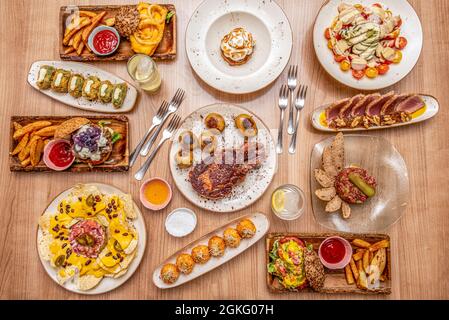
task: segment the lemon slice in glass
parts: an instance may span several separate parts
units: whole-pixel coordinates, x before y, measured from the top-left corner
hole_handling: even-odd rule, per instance
[[[285,204],[285,193],[283,190],[279,189],[274,192],[272,196],[272,206],[275,211],[280,212],[284,210]]]

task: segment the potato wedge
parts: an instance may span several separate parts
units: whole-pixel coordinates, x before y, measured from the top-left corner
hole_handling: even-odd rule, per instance
[[[386,249],[384,248],[380,249],[379,249],[374,256],[370,264],[378,267],[380,274],[383,274],[384,271],[386,266]]]
[[[87,17],[92,18],[96,17],[97,14],[96,13],[92,11],[80,10],[79,13],[80,17]]]
[[[71,37],[75,35],[78,31],[87,26],[91,24],[91,20],[88,18],[84,18],[87,20],[85,20],[71,30],[64,36],[63,43],[64,45],[68,45],[69,42]]]
[[[31,139],[29,139],[28,143],[21,151],[18,156],[18,157],[20,161],[24,161],[28,156],[29,158],[30,152],[30,148],[32,143],[41,138],[38,136],[32,136]]]
[[[34,167],[38,165],[40,161],[44,146],[44,143],[42,139],[39,139],[34,142],[35,144],[34,150],[32,145],[30,148],[30,153],[31,165]]]
[[[356,253],[352,255],[354,256],[353,257],[354,261],[358,261],[358,260],[362,259],[363,255],[365,251],[364,249],[357,249]]]
[[[369,254],[369,250],[366,250],[363,255],[362,261],[363,263],[363,268],[365,272],[365,273],[369,273],[368,271],[369,263],[370,265]]]
[[[13,135],[13,138],[17,140],[27,133],[38,130],[51,125],[52,123],[48,121],[35,121],[15,131]]]
[[[44,148],[51,140],[50,139],[46,139],[45,141],[44,139]]]
[[[389,241],[385,239],[375,243],[368,248],[369,250],[369,251],[373,252],[378,250],[382,248],[388,248],[389,246]]]
[[[352,271],[351,272],[351,267],[349,263],[345,268],[345,272],[346,280],[349,285],[351,285],[355,283]]]
[[[85,45],[84,42],[81,41],[77,49],[77,51],[76,51],[78,56],[82,54],[83,49]]]
[[[30,134],[28,133],[26,134],[25,134],[15,148],[11,153],[11,155],[15,155],[20,153],[21,152],[23,148],[25,148],[28,142]]]
[[[52,125],[39,130],[35,132],[34,131],[34,135],[37,135],[41,137],[53,137],[56,130],[59,126],[60,125]]]
[[[75,48],[71,46],[72,47],[68,47],[68,48],[64,50],[64,54],[68,54],[74,52],[75,50]]]
[[[87,42],[89,36],[92,31],[98,24],[101,20],[106,14],[106,11],[103,11],[93,18],[92,19],[92,23],[86,28],[84,30],[82,34],[82,40],[85,42]]]
[[[39,139],[41,138],[34,140],[33,141],[30,146],[30,154],[31,164],[34,168],[36,166],[38,162],[37,159],[37,155],[38,141],[42,139]]]
[[[358,280],[359,276],[358,268],[357,268],[356,264],[352,258],[351,259],[349,265],[351,269],[354,276],[355,280]]]
[[[13,126],[15,131],[23,127],[21,126],[23,125],[18,124],[20,123],[14,122],[13,121]]]
[[[366,249],[370,247],[371,245],[370,243],[361,239],[354,239],[352,242],[353,245],[357,247]]]
[[[26,158],[25,160],[21,161],[21,166],[24,167],[28,166],[29,165],[31,160],[30,161],[30,157]]]
[[[359,270],[359,277],[357,281],[357,287],[361,288],[359,289],[367,290],[368,288],[368,280],[366,275],[364,271],[365,270]]]
[[[72,40],[73,38],[73,44],[72,44],[74,48],[75,49],[77,50],[79,46],[82,39],[82,34],[84,30],[84,28],[80,30],[73,36]]]

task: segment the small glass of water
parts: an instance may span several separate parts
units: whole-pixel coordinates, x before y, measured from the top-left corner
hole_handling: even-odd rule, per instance
[[[294,220],[298,218],[303,214],[305,202],[304,192],[296,186],[291,184],[287,184],[279,187],[273,192],[272,197],[272,210],[275,215],[281,219],[286,220]]]
[[[156,93],[159,89],[161,85],[161,78],[156,64],[152,58],[147,55],[141,54],[134,54],[128,61],[127,66],[127,70],[131,78],[138,83],[141,88],[145,91],[151,94]]]

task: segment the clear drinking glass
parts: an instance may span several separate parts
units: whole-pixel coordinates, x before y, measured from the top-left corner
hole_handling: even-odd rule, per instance
[[[303,213],[305,203],[305,199],[303,191],[296,186],[291,184],[287,184],[279,187],[273,192],[272,197],[272,210],[274,214],[278,217],[283,220],[294,220],[299,218]]]
[[[133,80],[139,84],[140,88],[147,92],[151,94],[156,93],[159,89],[161,85],[161,79],[159,71],[157,66],[153,59],[147,55],[141,54],[134,54],[128,61],[127,66],[127,70],[130,76]]]

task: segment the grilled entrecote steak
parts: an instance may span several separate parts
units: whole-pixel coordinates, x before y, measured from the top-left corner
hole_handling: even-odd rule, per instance
[[[232,188],[243,181],[248,173],[252,170],[260,167],[265,158],[265,151],[262,145],[254,143],[245,143],[240,149],[229,149],[223,150],[211,157],[194,166],[189,173],[189,180],[194,190],[202,197],[215,200],[225,198],[232,192]]]

